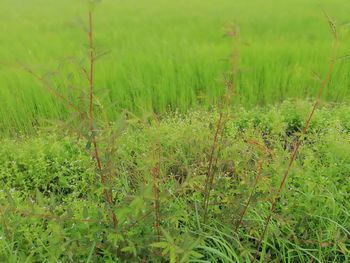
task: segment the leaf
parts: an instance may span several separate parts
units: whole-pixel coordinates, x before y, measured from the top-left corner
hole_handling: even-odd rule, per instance
[[[67,218],[72,218],[73,216],[73,212],[70,206],[69,208],[68,206],[67,211]]]
[[[52,193],[50,193],[50,206],[52,210],[54,210],[56,206],[56,199],[54,194]]]
[[[331,18],[323,8],[322,10],[329,24],[329,26],[334,37],[337,38],[337,30],[336,23],[332,17]]]
[[[170,258],[170,263],[176,263],[176,257],[175,248],[176,247],[172,246],[171,245],[169,254]]]
[[[8,193],[7,191],[6,196],[7,200],[10,205],[10,206],[15,207],[16,205],[16,204],[13,198],[12,197],[12,196],[9,191]]]
[[[83,209],[83,217],[84,219],[88,218],[89,214],[88,215],[88,210],[86,206],[84,206]]]
[[[91,139],[89,139],[85,147],[86,150],[90,150],[91,148],[92,143]]]
[[[120,250],[123,252],[128,252],[133,253],[134,252],[134,248],[129,246],[125,247]]]
[[[97,217],[99,221],[102,221],[103,219],[103,215],[101,211],[99,209],[97,212]]]
[[[350,58],[350,55],[343,55],[345,56],[337,57],[336,60],[344,60]]]
[[[169,233],[165,230],[162,228],[161,229],[161,230],[163,234],[169,243],[174,244],[175,243],[173,239]]]
[[[197,258],[201,258],[204,256],[198,252],[194,251],[191,251],[190,254],[192,257]]]
[[[214,255],[217,257],[218,257],[224,262],[232,262],[232,260],[224,253],[217,249],[211,247],[205,246],[200,246],[197,248],[203,249],[206,253]]]
[[[168,244],[167,242],[154,242],[156,243],[152,243],[150,246],[158,248],[165,248],[169,245]]]
[[[344,243],[340,242],[339,241],[338,245],[341,251],[345,254],[349,254],[350,252],[349,248],[348,250],[347,247]]]
[[[350,25],[350,21],[347,21],[343,23],[342,22],[341,26],[349,26]]]
[[[70,81],[71,79],[72,81],[74,77],[73,73],[69,73],[66,78],[66,79]]]
[[[63,177],[65,176],[60,176],[59,179],[60,186],[64,188],[69,186],[69,182],[68,182],[67,178]]]
[[[86,262],[88,263],[91,262],[91,259],[96,246],[96,242],[94,241],[91,247],[88,257]]]
[[[75,22],[75,24],[82,28],[86,33],[88,30],[87,26],[86,25],[86,24],[81,17],[76,17]]]
[[[38,204],[38,205],[42,206],[44,204],[44,200],[41,192],[37,189],[36,190],[36,200]]]
[[[94,60],[96,60],[110,53],[112,51],[108,50],[102,50],[104,51],[99,51],[95,53],[94,58]]]

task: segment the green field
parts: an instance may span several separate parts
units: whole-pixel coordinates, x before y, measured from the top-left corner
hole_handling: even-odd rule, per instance
[[[240,67],[241,71],[234,100],[245,107],[277,103],[292,97],[315,97],[319,85],[314,76],[325,72],[330,54],[331,37],[327,23],[319,4],[341,24],[349,20],[348,12],[350,5],[348,0],[322,1],[297,0],[291,1],[232,1],[228,0],[210,1],[193,0],[189,1],[120,1],[104,0],[95,11],[95,36],[97,49],[111,51],[96,63],[96,88],[104,91],[104,98],[113,104],[108,113],[114,117],[116,110],[127,109],[137,112],[151,108],[162,114],[170,108],[185,111],[190,107],[208,106],[217,101],[223,90],[222,74],[229,69],[228,57],[231,53],[233,40],[224,36],[227,25],[233,23],[239,25],[242,39]],[[73,57],[78,60],[85,57],[87,38],[82,26],[87,20],[87,9],[85,1],[2,0],[0,12],[1,20],[0,63],[0,95],[2,99],[0,110],[0,120],[2,131],[11,128],[28,129],[43,118],[55,118],[67,116],[62,106],[58,103],[30,76],[18,69],[18,65],[25,65],[43,75],[56,70],[59,64],[68,64],[67,59]],[[349,64],[345,59],[337,64],[332,80],[323,98],[329,101],[350,102],[349,79]],[[65,85],[65,79],[73,73],[77,89],[84,89],[87,85],[71,64],[59,68],[56,83],[64,94],[70,94],[72,88]],[[341,39],[340,56],[347,54],[350,37],[346,27],[340,27]]]
[[[0,7],[0,200],[0,262],[168,262],[172,263],[203,262],[261,262],[289,263],[300,262],[350,262],[350,22],[350,2],[346,0],[215,0],[127,0],[1,0]]]

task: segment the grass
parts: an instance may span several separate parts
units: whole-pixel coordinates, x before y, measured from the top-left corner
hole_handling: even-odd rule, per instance
[[[223,37],[226,25],[233,21],[241,26],[242,40],[246,44],[241,50],[241,75],[238,79],[235,102],[248,107],[281,102],[287,98],[296,97],[300,98],[313,97],[317,94],[318,84],[313,78],[316,73],[321,75],[325,72],[330,48],[330,35],[317,1],[284,1],[280,3],[273,1],[235,1],[221,0],[217,2],[194,0],[190,3],[181,0],[167,3],[157,0],[146,2],[104,0],[95,11],[96,43],[98,51],[111,51],[96,63],[96,92],[109,107],[108,114],[116,120],[118,109],[127,109],[137,113],[152,109],[159,113],[177,109],[184,112],[190,107],[198,108],[202,106],[208,107],[218,100],[224,89],[222,74],[228,67],[232,41]],[[54,79],[61,92],[73,96],[72,86],[67,87],[67,78],[74,78],[75,87],[82,90],[88,85],[77,72],[76,65],[67,62],[67,58],[86,57],[82,45],[86,40],[86,35],[81,25],[87,21],[85,1],[52,1],[34,0],[29,2],[4,0],[0,13],[2,20],[0,32],[3,37],[0,43],[0,92],[3,102],[0,107],[1,130],[6,133],[21,130],[30,130],[47,119],[58,119],[67,117],[67,111],[44,90],[40,90],[40,84],[13,64],[23,64],[43,74],[56,70],[61,61],[65,65]],[[350,98],[348,77],[349,63],[345,60],[338,62],[330,86],[323,98],[329,101],[348,102]],[[347,21],[349,4],[347,0],[323,1],[319,3],[341,23]],[[347,54],[348,30],[342,26],[340,55]]]
[[[30,2],[4,0],[5,11],[0,12],[5,21],[2,25],[0,88],[4,102],[0,107],[0,183],[0,261],[13,262],[316,262],[346,262],[350,260],[349,184],[347,179],[350,161],[350,133],[347,48],[349,23],[337,24],[326,13],[332,13],[338,21],[346,22],[348,3],[343,0],[321,1],[321,9],[314,1],[251,1],[179,1],[167,4],[159,0],[147,2],[105,0],[95,9],[97,0],[83,1],[34,0]]]
[[[193,111],[185,115],[177,113],[147,127],[141,124],[130,126],[120,139],[118,150],[113,157],[118,176],[113,178],[112,192],[115,203],[114,210],[118,218],[118,230],[114,230],[109,214],[103,212],[105,202],[95,175],[95,165],[78,144],[84,143],[69,136],[48,135],[47,132],[28,137],[2,140],[0,152],[0,179],[2,183],[1,200],[1,224],[0,254],[3,260],[12,258],[12,262],[54,261],[75,262],[89,258],[93,262],[114,262],[118,260],[130,262],[168,260],[172,262],[250,262],[255,254],[256,244],[264,227],[264,219],[268,216],[273,189],[278,188],[281,175],[287,164],[293,138],[297,133],[294,123],[301,123],[307,116],[311,103],[300,101],[286,101],[280,107],[259,108],[249,111],[244,109],[236,110],[234,119],[227,122],[224,143],[217,165],[215,187],[212,191],[207,223],[203,224],[201,203],[208,162],[207,154],[212,142],[206,138],[214,135],[217,112]],[[316,111],[314,121],[299,153],[289,181],[276,206],[261,249],[259,262],[345,262],[349,260],[350,208],[348,175],[350,166],[349,121],[349,107],[345,105],[323,107]],[[160,213],[162,237],[159,242],[154,228],[153,177],[149,168],[155,164],[152,155],[152,136],[159,136],[162,147],[162,157],[159,190]],[[267,145],[274,156],[267,156],[253,197],[250,190],[258,172],[256,168],[263,157],[253,145],[245,143],[250,138],[254,138]],[[249,207],[239,229],[234,230],[247,199],[251,198]],[[264,138],[258,136],[263,133],[269,134]]]

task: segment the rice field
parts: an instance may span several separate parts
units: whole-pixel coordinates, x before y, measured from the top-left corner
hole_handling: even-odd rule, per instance
[[[109,104],[109,115],[114,116],[120,109],[127,109],[137,113],[149,108],[159,113],[177,109],[184,112],[190,108],[207,107],[218,101],[224,89],[222,74],[230,68],[228,59],[235,41],[224,35],[229,24],[239,25],[242,42],[240,49],[240,70],[234,103],[247,107],[260,106],[282,102],[285,98],[313,98],[317,93],[318,85],[317,76],[325,73],[330,54],[331,38],[327,22],[320,6],[341,24],[349,20],[348,10],[350,6],[347,0],[321,1],[299,0],[278,2],[270,0],[266,1],[201,1],[197,0],[185,1],[134,1],[105,0],[101,2],[95,12],[95,38],[97,50],[106,54],[96,63],[95,86],[103,95],[105,102]],[[87,6],[85,1],[3,0],[1,5],[0,80],[1,103],[0,116],[1,130],[18,129],[31,129],[34,123],[47,119],[67,118],[65,110],[40,85],[34,78],[22,70],[22,66],[28,67],[43,75],[56,72],[55,86],[64,94],[71,94],[73,87],[66,87],[65,79],[75,77],[75,89],[83,89],[88,85],[70,59],[81,60],[86,57],[87,36],[84,28],[87,20]],[[327,102],[349,102],[349,63],[345,58],[337,63],[333,77],[323,97]],[[341,46],[340,56],[348,54],[349,33],[348,26],[340,26]]]

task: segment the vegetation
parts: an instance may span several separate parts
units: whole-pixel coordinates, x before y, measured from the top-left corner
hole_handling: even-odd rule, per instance
[[[248,107],[277,103],[291,97],[314,98],[318,90],[317,75],[323,75],[330,55],[331,37],[319,4],[341,24],[349,20],[347,0],[334,0],[308,1],[302,0],[268,1],[220,0],[215,2],[199,0],[182,0],[166,2],[160,0],[136,1],[103,0],[95,11],[96,47],[100,53],[109,52],[97,64],[95,77],[97,93],[109,106],[108,112],[114,120],[119,109],[126,109],[141,113],[146,109],[161,113],[175,109],[186,112],[189,107],[193,108],[209,107],[216,103],[223,91],[222,75],[229,67],[230,62],[226,60],[232,49],[232,41],[223,35],[232,21],[239,25],[242,37],[241,54],[241,72],[233,102]],[[3,36],[0,45],[0,80],[2,103],[0,110],[1,129],[11,132],[15,129],[28,130],[42,120],[62,118],[68,114],[61,103],[55,102],[50,94],[40,88],[40,83],[18,70],[18,63],[33,68],[42,75],[56,73],[55,81],[61,92],[75,98],[72,94],[74,88],[66,84],[74,76],[74,87],[82,88],[87,86],[72,59],[81,60],[85,58],[87,10],[85,1],[56,0],[2,0],[0,32]],[[348,76],[349,68],[348,60],[342,60],[337,63],[332,80],[322,99],[329,101],[349,102]],[[348,54],[349,33],[348,26],[342,26],[341,31],[341,48],[339,56]]]
[[[217,4],[200,1],[166,3],[156,0],[149,2],[126,2],[106,0],[97,6],[97,0],[79,2],[34,0],[30,3],[3,0],[9,11],[0,13],[4,19],[4,55],[1,60],[0,89],[6,101],[0,108],[1,129],[0,134],[0,183],[0,262],[346,262],[350,261],[350,185],[347,179],[350,172],[350,112],[347,74],[349,67],[344,43],[348,42],[347,22],[340,26],[328,14],[329,10],[345,21],[347,1],[336,0],[337,5],[325,1],[317,13],[315,3],[302,1],[292,8],[291,2],[252,2],[220,0]],[[25,43],[15,43],[12,38],[20,32]],[[240,22],[220,29],[232,17]],[[70,24],[73,14],[84,15]],[[15,14],[24,18],[14,23]]]
[[[15,262],[50,261],[75,262],[84,261],[89,257],[92,262],[103,262],[116,260],[141,261],[156,261],[161,258],[175,262],[200,261],[245,262],[251,260],[255,253],[255,246],[268,211],[270,198],[278,186],[295,138],[310,107],[310,103],[287,101],[279,107],[262,108],[249,111],[242,109],[234,113],[226,128],[224,143],[216,170],[217,177],[209,206],[209,217],[205,225],[202,220],[202,195],[211,143],[207,138],[213,135],[217,112],[194,111],[187,115],[175,114],[148,128],[138,124],[132,126],[120,137],[117,151],[114,156],[118,176],[113,179],[112,190],[119,227],[114,231],[101,196],[101,186],[96,179],[93,163],[75,138],[40,133],[33,137],[2,140],[0,153],[1,165],[0,172],[2,185],[1,198],[1,254],[3,258]],[[305,139],[286,188],[273,215],[262,251],[262,261],[289,262],[345,262],[349,260],[350,210],[349,196],[350,186],[347,182],[350,159],[350,108],[344,105],[334,107],[324,107],[317,112],[309,134]],[[152,177],[149,169],[152,165],[152,139],[156,134],[161,139],[162,151],[160,194],[160,214],[163,239],[158,243],[154,230]],[[264,161],[263,169],[249,208],[240,227],[236,228],[240,213],[245,205],[258,172],[259,161]],[[260,150],[262,145],[266,145],[268,151]]]

